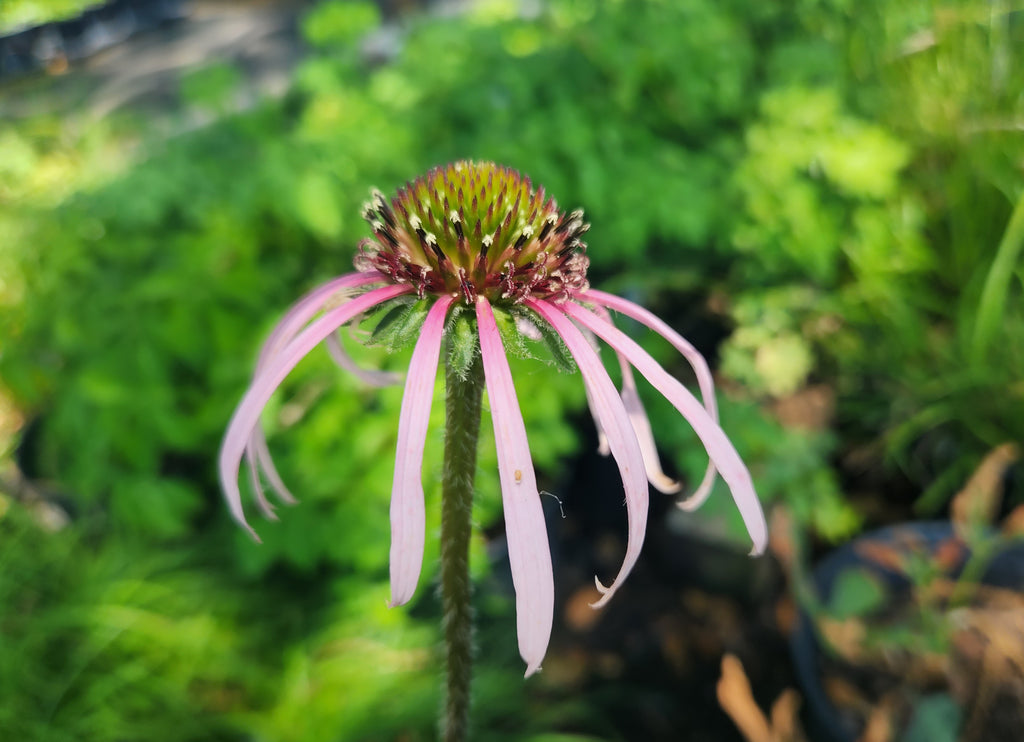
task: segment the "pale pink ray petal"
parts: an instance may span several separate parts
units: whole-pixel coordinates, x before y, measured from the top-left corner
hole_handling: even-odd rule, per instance
[[[603,457],[607,457],[611,452],[607,436],[601,422],[598,418],[594,411],[595,404],[589,384],[584,383],[585,394],[592,419],[593,419],[598,439],[598,444],[597,453]],[[588,331],[584,333],[588,342],[597,354],[600,355],[600,347],[596,337]]]
[[[550,639],[554,607],[553,573],[545,522],[524,424],[517,400],[512,378],[492,309],[486,299],[479,297],[476,303],[480,349],[495,435],[510,565],[516,596],[517,631],[520,653],[527,665],[526,678],[539,670]]]
[[[259,539],[245,520],[237,479],[238,471],[244,451],[263,409],[273,392],[300,360],[331,333],[354,317],[387,300],[411,291],[412,287],[401,285],[390,285],[372,290],[326,313],[307,327],[280,351],[256,376],[233,414],[223,441],[219,458],[219,470],[221,482],[232,516],[255,537]]]
[[[275,521],[279,519],[275,512],[273,505],[266,498],[260,478],[259,466],[255,457],[249,456],[247,451],[244,457],[247,466],[249,482],[258,506],[264,517]]]
[[[707,468],[700,484],[694,492],[686,498],[676,503],[677,507],[685,511],[690,512],[697,510],[703,505],[711,494],[716,480],[716,475],[717,471],[712,460]]]
[[[269,483],[278,496],[285,504],[292,505],[297,504],[298,500],[288,489],[274,466],[263,430],[258,425],[249,441],[254,448],[256,458]]]
[[[386,277],[376,272],[346,274],[331,280],[309,291],[292,305],[272,331],[261,348],[254,372],[254,378],[284,346],[319,312],[339,293],[384,281]],[[260,469],[264,472],[272,488],[285,503],[292,504],[297,501],[287,489],[273,464],[262,430],[257,426],[246,447],[245,456],[251,467],[255,466],[250,475],[258,505],[265,514],[272,513],[272,508],[264,495],[259,475]]]
[[[674,494],[680,491],[681,483],[665,474],[662,469],[652,429],[637,388],[631,368],[626,360],[620,354],[619,359],[623,372],[623,384],[620,396],[633,427],[642,451],[645,469],[648,480],[653,487],[663,494]]]
[[[332,333],[326,340],[326,346],[333,361],[342,369],[350,373],[369,386],[378,387],[384,387],[394,385],[401,382],[402,378],[401,374],[394,372],[365,369],[358,365],[345,350],[337,333]]]
[[[606,432],[595,411],[595,401],[589,385],[584,384],[586,397],[589,409],[594,423],[598,438],[598,446],[597,451],[600,456],[607,457],[611,452]]]
[[[767,544],[767,528],[763,512],[754,489],[750,475],[731,442],[714,419],[684,385],[668,373],[632,339],[582,306],[569,302],[562,307],[566,313],[591,330],[626,358],[687,419],[702,442],[731,491],[754,545],[752,553],[762,554]]]
[[[606,432],[611,450],[618,466],[624,487],[628,526],[627,548],[623,563],[613,583],[607,588],[595,579],[602,597],[592,605],[596,608],[605,604],[614,594],[635,565],[640,553],[646,530],[648,506],[648,492],[643,455],[627,410],[602,362],[582,332],[563,313],[562,308],[545,301],[527,300],[527,305],[545,319],[561,337],[576,361],[586,386],[590,387],[594,403],[593,410]]]
[[[616,353],[622,376],[621,398],[631,421],[643,454],[644,464],[648,480],[655,489],[664,494],[674,494],[680,491],[681,484],[665,474],[662,468],[651,426],[637,388],[631,366],[621,354]],[[610,324],[614,324],[608,310],[599,306],[597,313]]]
[[[306,324],[330,302],[339,292],[388,281],[384,275],[376,272],[358,272],[344,275],[333,279],[311,290],[293,304],[272,331],[264,343],[259,354],[254,375],[267,364],[274,354],[285,347]]]
[[[714,391],[714,380],[706,361],[696,348],[661,319],[643,307],[620,297],[601,291],[591,289],[579,296],[580,301],[592,302],[625,315],[655,331],[671,343],[690,364],[696,376],[705,408],[712,420],[718,422],[717,404]],[[699,508],[706,500],[711,493],[715,480],[716,470],[713,460],[708,465],[699,487],[686,499],[676,504],[682,509],[689,511]]]
[[[267,444],[265,435],[261,426],[257,425],[253,430],[247,444],[245,455],[248,460],[257,465],[257,472],[262,471],[272,489],[285,504],[295,505],[298,501],[285,485],[274,464]]]
[[[390,607],[406,603],[413,595],[421,573],[425,536],[425,513],[422,480],[422,465],[446,314],[453,300],[450,295],[437,300],[427,314],[411,358],[405,385],[398,430],[397,449],[390,508],[391,530],[390,565],[391,595]]]

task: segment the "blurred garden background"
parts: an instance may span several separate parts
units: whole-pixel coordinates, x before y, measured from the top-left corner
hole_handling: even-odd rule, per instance
[[[514,0],[367,2],[0,0],[0,739],[36,742],[433,740],[440,692],[439,611],[434,590],[441,444],[427,447],[428,544],[424,579],[411,607],[387,610],[388,508],[401,388],[369,389],[316,352],[289,378],[266,418],[276,462],[301,504],[280,510],[280,522],[254,522],[264,544],[255,544],[230,521],[215,478],[219,440],[268,330],[300,293],[350,268],[371,186],[388,193],[432,166],[463,158],[494,160],[526,173],[567,207],[586,210],[592,285],[635,299],[666,319],[706,355],[719,381],[723,426],[746,461],[774,526],[775,554],[750,561],[746,534],[723,483],[699,513],[685,513],[654,492],[645,552],[635,573],[607,608],[592,613],[593,575],[611,576],[625,549],[625,514],[615,464],[600,458],[580,379],[522,358],[512,364],[541,487],[559,498],[545,498],[556,576],[555,636],[541,675],[522,681],[492,439],[483,435],[473,551],[479,633],[474,725],[476,740],[743,740],[715,696],[723,653],[742,659],[757,703],[765,709],[786,688],[799,688],[787,646],[799,605],[790,547],[807,563],[876,526],[949,517],[952,500],[996,446],[1024,442],[1024,11],[1020,0]],[[693,489],[707,461],[700,444],[667,403],[643,388],[666,468]],[[1024,505],[1024,469],[1011,453],[985,487],[1002,498],[993,519]],[[361,363],[401,371],[409,359],[345,340]],[[670,348],[627,324],[652,353],[689,381]]]

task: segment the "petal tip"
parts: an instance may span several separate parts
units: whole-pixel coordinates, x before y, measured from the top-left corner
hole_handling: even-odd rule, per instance
[[[676,507],[685,512],[695,512],[704,503],[693,496],[692,496],[676,503]]]
[[[748,555],[751,557],[758,557],[763,556],[767,548],[767,538],[762,538],[754,541],[753,545]]]
[[[676,494],[682,489],[682,485],[680,481],[671,478],[665,475],[661,475],[651,479],[651,485],[661,493],[668,495]]]
[[[393,608],[402,606],[408,603],[413,596],[414,588],[397,591],[392,589],[391,599],[388,603],[388,608]]]
[[[603,607],[611,598],[617,590],[617,585],[615,582],[610,586],[604,586],[596,576],[594,579],[596,588],[601,595],[601,597],[596,601],[587,605],[595,610]]]
[[[683,500],[677,503],[677,507],[687,512],[692,512],[700,508],[708,499],[712,493],[717,472],[713,462],[709,464],[702,481],[696,490]]]

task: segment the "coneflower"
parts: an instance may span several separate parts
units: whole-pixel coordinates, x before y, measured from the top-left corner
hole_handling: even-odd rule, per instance
[[[338,362],[370,383],[388,383],[385,375],[356,368],[337,344],[337,329],[387,309],[383,323],[398,322],[404,335],[415,338],[401,410],[390,512],[392,535],[390,557],[392,606],[411,599],[421,572],[425,525],[422,461],[442,341],[446,341],[446,438],[442,490],[441,583],[448,651],[448,703],[445,738],[463,739],[467,722],[470,655],[468,543],[482,392],[486,386],[492,414],[512,576],[515,589],[519,649],[530,675],[539,669],[551,635],[554,601],[553,575],[544,519],[524,425],[506,356],[506,344],[534,336],[549,340],[556,353],[567,351],[580,371],[603,451],[615,457],[624,488],[629,535],[623,564],[607,587],[597,580],[600,607],[611,598],[636,563],[644,537],[648,506],[648,482],[661,492],[674,493],[681,487],[661,471],[651,429],[631,375],[634,367],[682,414],[703,443],[711,459],[703,482],[680,507],[695,508],[710,494],[716,470],[729,486],[753,542],[753,553],[764,551],[767,527],[748,471],[718,423],[710,371],[697,350],[662,321],[633,302],[589,288],[584,236],[589,227],[581,211],[561,212],[553,199],[515,171],[489,163],[462,161],[432,171],[401,188],[391,200],[376,191],[363,210],[374,236],[362,241],[353,272],[330,281],[299,300],[275,329],[262,350],[253,379],[229,425],[219,458],[222,483],[233,517],[255,535],[245,519],[237,479],[242,458],[247,459],[258,505],[268,516],[274,513],[261,488],[261,474],[283,500],[294,502],[273,465],[258,420],[271,395],[301,358],[325,340]],[[611,312],[621,313],[663,336],[694,366],[704,404],[612,322]],[[617,391],[597,352],[597,337],[615,350],[622,368],[623,388]]]

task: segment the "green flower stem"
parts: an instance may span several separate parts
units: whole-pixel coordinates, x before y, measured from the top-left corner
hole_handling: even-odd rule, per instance
[[[442,497],[441,547],[441,592],[446,652],[446,694],[441,725],[441,739],[445,742],[464,742],[468,737],[473,636],[469,558],[472,504],[484,378],[481,360],[478,353],[462,377],[453,365],[450,351],[446,356],[446,422]]]

